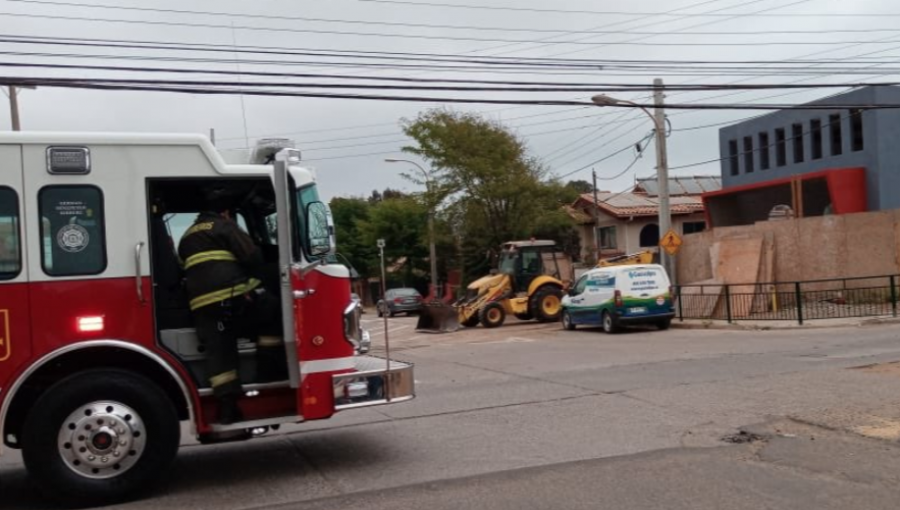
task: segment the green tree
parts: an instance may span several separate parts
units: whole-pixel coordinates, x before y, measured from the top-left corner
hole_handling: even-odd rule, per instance
[[[370,265],[377,254],[377,249],[374,244],[368,246],[364,241],[359,228],[360,223],[368,220],[371,206],[367,200],[362,198],[333,198],[330,203],[335,227],[335,233],[337,240],[337,249],[340,254],[347,258],[363,279],[372,275],[372,269],[378,267]]]
[[[406,285],[412,285],[427,277],[428,265],[426,261],[428,255],[427,232],[427,210],[422,202],[411,197],[382,200],[371,206],[367,218],[357,222],[361,242],[368,246],[376,246],[377,239],[384,239],[386,244],[385,251],[386,264],[392,266],[404,262],[397,272],[391,276]],[[378,254],[376,249],[370,262],[370,267],[378,267]]]
[[[415,120],[402,122],[405,134],[416,141],[417,146],[404,147],[404,151],[426,160],[431,167],[429,203],[441,204],[443,214],[461,237],[467,272],[472,277],[483,275],[494,262],[491,256],[503,242],[540,236],[557,240],[570,239],[574,224],[562,210],[563,203],[571,203],[578,192],[548,179],[547,170],[534,158],[528,155],[525,145],[500,124],[474,114],[440,110],[433,110],[420,114]]]
[[[579,194],[583,194],[592,193],[593,189],[593,185],[589,182],[584,180],[570,180],[566,185],[566,187],[570,188]]]

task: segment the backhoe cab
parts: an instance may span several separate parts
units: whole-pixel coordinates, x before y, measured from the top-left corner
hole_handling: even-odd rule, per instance
[[[536,241],[511,241],[503,245],[498,270],[473,282],[467,287],[467,295],[455,304],[459,315],[459,322],[465,327],[473,327],[480,323],[487,328],[499,327],[503,324],[507,315],[511,314],[522,320],[537,320],[543,322],[551,322],[559,320],[561,313],[561,300],[564,290],[572,280],[572,264],[570,258],[559,249],[553,241]]]

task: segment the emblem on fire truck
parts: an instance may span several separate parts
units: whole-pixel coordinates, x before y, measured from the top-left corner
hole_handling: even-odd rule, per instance
[[[79,225],[75,224],[64,225],[58,232],[57,237],[57,243],[62,250],[72,253],[77,253],[83,251],[88,245],[90,241],[90,237],[88,231]]]

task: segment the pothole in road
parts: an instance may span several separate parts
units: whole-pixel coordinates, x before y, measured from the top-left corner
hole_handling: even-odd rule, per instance
[[[765,437],[761,435],[744,431],[737,432],[739,433],[727,435],[721,438],[722,441],[731,444],[748,444],[765,441]]]

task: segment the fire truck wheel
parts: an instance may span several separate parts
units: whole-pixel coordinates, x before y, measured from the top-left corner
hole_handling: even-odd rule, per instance
[[[31,476],[44,493],[68,506],[90,506],[107,504],[136,496],[164,474],[177,453],[180,440],[180,426],[176,410],[172,402],[160,388],[145,377],[120,370],[89,370],[73,375],[57,383],[39,398],[26,419],[22,441],[24,462]]]

